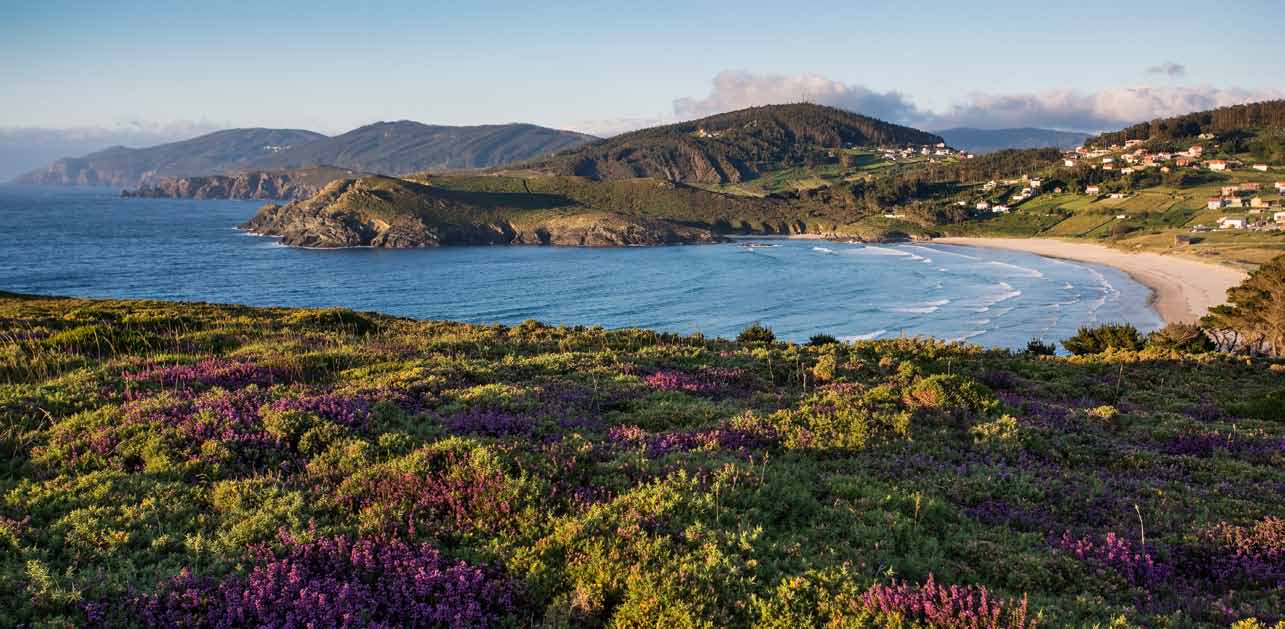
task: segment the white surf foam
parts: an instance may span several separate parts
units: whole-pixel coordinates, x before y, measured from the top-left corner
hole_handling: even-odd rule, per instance
[[[987,264],[1011,270],[1021,274],[1027,277],[1036,278],[1041,278],[1045,277],[1043,273],[1038,270],[1004,262],[996,261],[989,261]]]
[[[841,340],[850,342],[855,341],[873,340],[887,333],[887,329],[881,329],[875,331],[863,334],[843,337]]]

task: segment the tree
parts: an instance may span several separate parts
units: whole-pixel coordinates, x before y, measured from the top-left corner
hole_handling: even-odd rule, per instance
[[[1163,328],[1153,332],[1148,336],[1147,343],[1148,347],[1175,351],[1188,354],[1204,353],[1215,349],[1214,344],[1202,328],[1194,324],[1175,322],[1167,325]]]
[[[1209,314],[1202,320],[1202,325],[1213,334],[1221,349],[1229,351],[1244,351],[1254,354],[1264,354],[1276,357],[1285,357],[1285,255],[1277,257],[1250,273],[1249,277],[1239,285],[1228,290],[1228,303],[1211,309]]]
[[[1070,353],[1078,355],[1105,353],[1108,349],[1131,350],[1140,350],[1144,345],[1144,339],[1137,329],[1131,324],[1113,324],[1109,323],[1095,327],[1080,327],[1076,334],[1061,343]]]

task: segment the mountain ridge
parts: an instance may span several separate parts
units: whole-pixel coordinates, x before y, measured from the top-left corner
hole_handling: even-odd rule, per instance
[[[395,176],[431,170],[464,170],[488,168],[539,157],[595,140],[593,136],[525,123],[461,126],[433,125],[407,120],[374,122],[336,136],[264,157],[249,164],[249,170],[280,170],[323,165]]]
[[[1091,134],[1082,132],[1029,127],[986,129],[968,127],[956,127],[936,131],[950,146],[975,153],[987,153],[1007,149],[1043,148],[1048,147],[1070,149],[1081,145]]]
[[[326,137],[318,133],[297,129],[237,128],[218,131],[181,141],[140,148],[115,146],[80,157],[61,158],[46,168],[29,172],[16,178],[14,183],[56,185],[98,185],[135,187],[159,178],[216,174],[246,164],[268,153]]]

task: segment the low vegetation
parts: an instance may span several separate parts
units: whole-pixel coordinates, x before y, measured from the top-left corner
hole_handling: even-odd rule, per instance
[[[0,296],[0,621],[5,626],[483,626],[576,625],[970,627],[1266,627],[1281,620],[1285,571],[1285,364],[1246,354],[1214,353],[1188,344],[1178,329],[1128,348],[1112,342],[1075,357],[1050,356],[1044,343],[1023,354],[915,338],[845,343],[820,335],[804,346],[777,342],[768,328],[757,325],[736,341],[628,330],[541,325],[484,326],[408,320],[358,312],[6,296]]]

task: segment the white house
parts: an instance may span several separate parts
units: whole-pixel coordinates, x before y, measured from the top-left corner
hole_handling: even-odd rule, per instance
[[[1268,165],[1264,164],[1255,164],[1251,167],[1254,169],[1262,172],[1266,172],[1269,170]]]
[[[1285,181],[1279,181],[1274,184],[1276,190],[1280,193],[1285,194]]]
[[[1110,199],[1123,199],[1129,196],[1125,193],[1115,192],[1117,193],[1111,193],[1109,196]]]
[[[990,208],[990,204],[985,201],[981,201],[976,204],[976,210],[986,210]]]
[[[1064,167],[1071,168],[1076,166],[1077,162],[1075,159],[1064,159]]]
[[[1085,194],[1092,195],[1098,195],[1101,191],[1100,186],[1094,185],[1085,187]]]
[[[995,205],[992,209],[992,213],[1009,213],[1010,209],[1007,205]]]
[[[1206,163],[1207,168],[1211,171],[1226,171],[1228,168],[1228,162],[1224,160],[1211,160]]]
[[[1042,186],[1042,178],[1032,178],[1027,181],[1031,189],[1040,189]]]
[[[1224,207],[1226,203],[1226,199],[1222,197],[1212,197],[1207,200],[1207,205],[1208,209],[1220,209]]]
[[[1273,214],[1273,217],[1276,223],[1285,223],[1285,211],[1281,211]]]
[[[1220,229],[1244,229],[1246,225],[1246,220],[1243,218],[1223,217],[1218,220],[1218,222]]]

